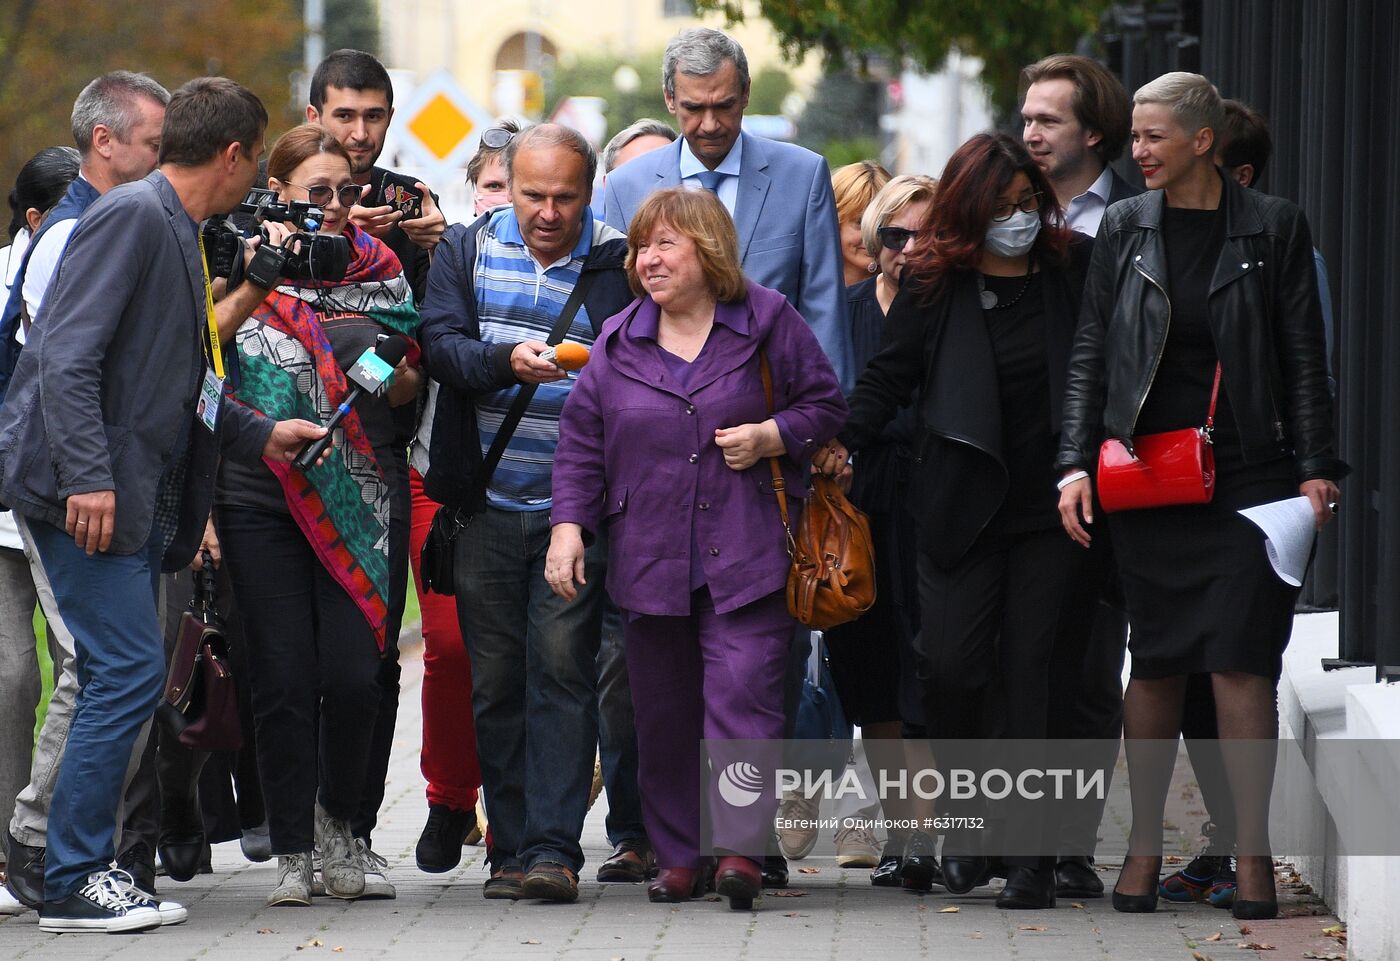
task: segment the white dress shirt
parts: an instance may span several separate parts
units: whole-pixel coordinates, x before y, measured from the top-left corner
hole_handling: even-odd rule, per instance
[[[1112,173],[1109,167],[1105,167],[1098,178],[1082,193],[1071,200],[1066,211],[1066,220],[1071,228],[1092,237],[1096,236],[1103,216],[1108,205],[1112,184]]]

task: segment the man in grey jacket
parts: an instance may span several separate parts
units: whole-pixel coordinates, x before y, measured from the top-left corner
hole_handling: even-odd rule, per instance
[[[189,565],[199,544],[209,512],[219,451],[255,463],[266,457],[286,462],[323,429],[304,421],[272,422],[233,402],[222,390],[223,363],[207,310],[208,288],[198,243],[198,221],[236,207],[255,179],[268,116],[254,94],[224,78],[200,78],[185,85],[172,97],[162,129],[159,168],[147,178],[105,193],[79,220],[45,300],[44,315],[20,358],[0,419],[0,502],[14,509],[51,575],[57,607],[74,637],[81,684],[66,750],[51,806],[42,931],[133,931],[162,924],[157,902],[132,886],[126,873],[109,869],[123,776],[137,733],[153,713],[164,682],[164,651],[157,609],[158,574]]]

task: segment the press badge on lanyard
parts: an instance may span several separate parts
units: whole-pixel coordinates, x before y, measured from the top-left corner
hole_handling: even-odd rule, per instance
[[[201,423],[212,433],[216,430],[217,423],[223,391],[223,380],[211,369],[206,369],[201,389],[196,413]]]

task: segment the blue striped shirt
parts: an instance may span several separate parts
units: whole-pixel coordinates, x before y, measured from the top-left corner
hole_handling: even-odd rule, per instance
[[[473,276],[481,339],[489,343],[517,343],[528,340],[546,341],[578,279],[595,237],[622,235],[589,217],[572,252],[547,267],[541,267],[526,248],[514,211],[507,207],[491,217],[479,245]],[[552,463],[559,438],[558,424],[562,408],[573,382],[573,378],[539,385],[505,450],[487,491],[488,503],[500,509],[519,511],[544,510],[551,506]],[[478,423],[483,455],[488,451],[505,416],[521,387],[517,385],[477,398]],[[591,347],[595,334],[585,306],[580,306],[564,339]]]

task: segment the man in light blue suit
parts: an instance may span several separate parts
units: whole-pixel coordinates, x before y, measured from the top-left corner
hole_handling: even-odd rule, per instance
[[[739,44],[722,32],[704,27],[684,30],[669,43],[663,59],[663,87],[668,109],[675,116],[683,135],[676,143],[643,155],[613,171],[608,177],[604,220],[624,232],[643,199],[656,189],[681,185],[713,190],[735,219],[743,268],[748,279],[783,293],[810,325],[845,389],[849,393],[855,381],[835,205],[827,165],[821,156],[798,146],[741,133],[743,111],[748,104],[750,79],[746,56]]]

